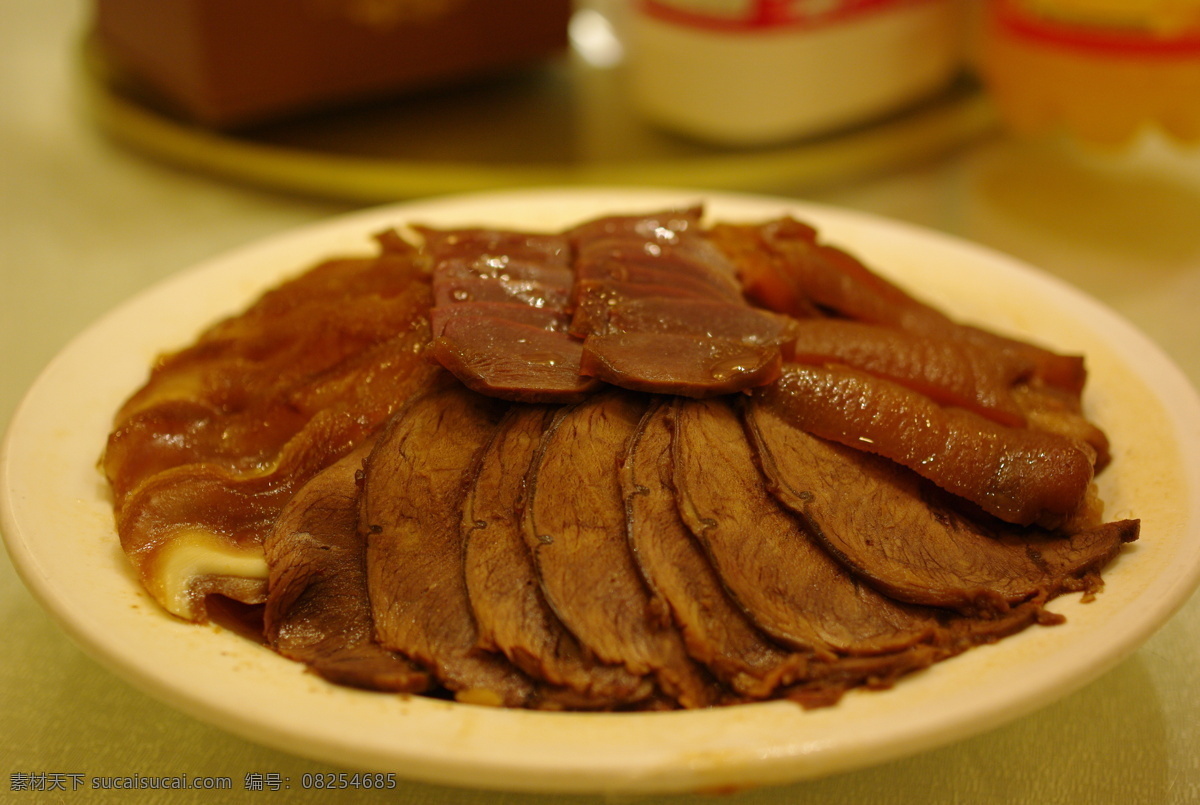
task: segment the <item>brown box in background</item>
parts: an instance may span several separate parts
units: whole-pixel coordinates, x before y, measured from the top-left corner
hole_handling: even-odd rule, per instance
[[[118,71],[140,84],[177,113],[197,123],[218,128],[231,128],[274,120],[301,113],[459,82],[532,63],[565,49],[572,0],[96,0],[96,36],[102,53]]]

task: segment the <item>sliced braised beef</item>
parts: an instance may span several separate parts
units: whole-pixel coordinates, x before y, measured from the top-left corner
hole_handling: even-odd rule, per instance
[[[763,470],[777,499],[801,516],[809,532],[853,572],[892,598],[913,603],[947,607],[969,613],[1003,613],[1019,602],[1034,600],[1043,602],[1065,591],[1094,590],[1099,583],[1099,570],[1114,558],[1124,543],[1137,539],[1137,521],[1111,523],[1066,536],[1032,528],[1022,528],[980,515],[966,517],[945,495],[915,473],[882,457],[820,439],[795,427],[769,400],[757,397],[745,405],[745,418]]]
[[[517,666],[538,680],[568,688],[595,707],[617,707],[643,701],[655,691],[651,680],[619,666],[600,663],[561,623],[547,604],[539,584],[533,559],[523,535],[519,516],[524,504],[524,480],[543,435],[556,411],[552,407],[516,405],[507,413],[480,459],[478,470],[468,492],[462,514],[465,543],[465,580],[482,648],[503,653]]]
[[[572,332],[584,338],[581,372],[630,390],[703,397],[729,393],[768,383],[777,376],[782,358],[779,322],[749,308],[740,295],[732,265],[702,234],[698,209],[641,216],[600,219],[572,229],[569,236],[577,254],[580,283],[576,289]],[[728,334],[715,332],[722,318],[755,319],[751,332]],[[653,317],[635,309],[621,311],[632,304],[657,306],[660,313],[675,306],[672,312]],[[772,331],[768,340],[756,336],[765,329]]]
[[[831,558],[802,528],[798,519],[769,494],[737,414],[727,399],[679,402],[673,452],[673,479],[683,519],[703,546],[725,588],[759,628],[786,646],[830,658],[838,654],[864,655],[890,653],[930,640],[940,625],[929,611],[895,602],[862,583]]]
[[[708,675],[688,657],[679,634],[667,618],[655,617],[651,596],[641,579],[626,539],[624,510],[618,470],[626,445],[647,405],[645,398],[615,390],[598,394],[583,403],[563,409],[555,417],[543,439],[528,476],[523,532],[531,551],[545,598],[562,623],[603,662],[624,665],[632,674],[653,674],[662,690],[686,708],[714,704],[719,694]]]
[[[577,300],[570,325],[571,333],[582,339],[592,334],[612,331],[610,324],[616,312],[633,303],[646,302],[659,302],[668,305],[675,301],[692,302],[708,302],[713,301],[705,295],[678,283],[657,285],[609,280],[603,281],[581,280],[576,285]]]
[[[526,402],[578,402],[599,383],[580,374],[581,345],[563,327],[574,283],[570,245],[563,235],[539,235],[501,230],[469,229],[446,231],[423,228],[424,250],[432,265],[434,300],[434,337],[429,354],[473,390],[491,396]]]
[[[636,563],[652,594],[650,613],[664,621],[672,618],[682,634],[689,654],[738,694],[752,698],[766,698],[783,685],[810,678],[813,655],[788,650],[769,640],[730,599],[709,561],[681,519],[671,485],[671,402],[660,401],[644,416],[630,442],[621,475],[630,544]]]
[[[788,365],[777,382],[759,392],[764,404],[777,411],[794,426],[827,439],[884,456],[911,469],[950,492],[976,504],[989,514],[1019,525],[1039,524],[1053,528],[1074,520],[1077,529],[1095,523],[1095,514],[1087,505],[1093,474],[1094,453],[1081,442],[1041,430],[1005,427],[963,409],[943,407],[906,387],[845,367],[792,366]]]
[[[422,692],[430,687],[430,675],[405,658],[381,647],[374,639],[374,629],[367,589],[365,536],[358,530],[358,473],[372,443],[368,443],[315,476],[296,493],[281,512],[263,546],[269,569],[269,590],[264,617],[264,630],[268,645],[285,656],[308,664],[313,671],[332,682],[363,688],[403,692]]]
[[[442,684],[463,701],[514,706],[529,705],[536,691],[532,681],[499,655],[478,651],[478,636],[463,576],[463,550],[460,522],[466,488],[478,453],[487,443],[503,413],[503,405],[450,382],[414,400],[395,416],[366,462],[360,518],[367,535],[368,585],[378,643],[431,669]]]

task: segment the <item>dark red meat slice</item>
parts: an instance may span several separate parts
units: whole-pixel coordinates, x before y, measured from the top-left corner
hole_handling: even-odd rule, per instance
[[[650,285],[682,284],[702,295],[719,300],[742,303],[742,290],[732,265],[710,242],[694,233],[681,233],[670,239],[643,239],[638,236],[620,236],[595,239],[577,237],[578,250],[576,272],[579,279],[626,282]]]
[[[643,255],[635,262],[626,261],[609,255],[603,259],[579,262],[576,271],[577,283],[588,283],[596,287],[656,289],[679,289],[698,297],[714,301],[741,302],[742,298],[740,288],[727,282],[715,282],[706,276],[699,276],[655,265],[653,257]],[[582,289],[577,288],[574,298],[577,303]]]
[[[518,304],[536,308],[564,310],[571,296],[571,285],[548,284],[537,280],[501,279],[470,277],[443,276],[435,273],[434,285],[436,306],[442,306],[463,303],[479,303],[484,302]]]
[[[319,675],[336,683],[371,689],[404,692],[422,692],[430,686],[429,674],[403,657],[383,648],[375,640],[365,570],[366,538],[358,529],[358,485],[356,477],[372,443],[368,443],[315,476],[297,492],[283,509],[263,547],[269,567],[269,591],[264,614],[265,636],[270,646],[283,655],[308,664]]]
[[[733,393],[772,382],[780,372],[783,357],[777,345],[747,344],[732,338],[710,338],[687,333],[659,333],[621,332],[589,336],[583,344],[580,369],[586,375],[630,390],[698,397],[706,397]]]
[[[1123,521],[1064,536],[1037,529],[1020,528],[989,518],[967,517],[947,504],[947,497],[911,471],[878,456],[828,442],[796,428],[768,404],[756,399],[745,406],[745,416],[761,465],[777,498],[803,518],[806,527],[844,564],[890,597],[914,603],[952,608],[969,613],[1004,613],[1014,604],[1029,600],[1045,601],[1065,591],[1097,589],[1100,572],[1138,532],[1137,521]]]
[[[577,227],[571,235],[583,273],[576,291],[576,313],[570,331],[585,338],[581,372],[630,390],[704,397],[738,391],[768,382],[776,376],[783,357],[779,342],[754,338],[765,326],[777,338],[777,324],[751,310],[739,295],[732,264],[699,232],[697,212],[677,225],[663,225],[672,213],[635,218],[606,219]],[[752,331],[729,336],[709,332],[722,319],[752,324]],[[688,298],[710,302],[709,306],[681,303]],[[647,305],[656,304],[661,315],[653,318]],[[623,314],[621,309],[632,302],[641,306]],[[617,270],[622,265],[636,266],[637,272]],[[668,315],[664,312],[674,304],[677,309]]]
[[[523,304],[508,302],[466,302],[436,307],[431,312],[431,329],[433,337],[441,336],[448,321],[459,318],[488,318],[521,324],[553,332],[568,332],[571,319],[570,315],[561,310],[534,307]]]
[[[671,623],[646,617],[651,608],[651,597],[638,572],[625,533],[625,519],[618,470],[626,445],[647,405],[642,397],[610,390],[560,412],[545,435],[529,475],[524,530],[548,604],[572,633],[603,662],[623,665],[635,674],[653,674],[663,691],[687,707],[713,705],[717,694],[707,674],[687,656],[682,640]]]
[[[523,324],[511,319],[488,317],[461,316],[446,321],[441,335],[433,340],[428,353],[470,388],[479,393],[508,400],[528,402],[577,402],[600,385],[599,378],[580,375],[583,344],[561,332]]]
[[[651,213],[608,216],[590,220],[576,225],[567,231],[567,236],[577,250],[589,241],[602,241],[610,239],[629,239],[635,242],[675,243],[681,235],[698,232],[701,227],[702,209],[698,206],[688,208],[664,210]]]
[[[1086,504],[1093,473],[1093,454],[1080,442],[1044,431],[1004,427],[965,410],[941,407],[928,398],[899,385],[849,368],[787,365],[777,382],[759,391],[764,405],[776,411],[795,427],[848,446],[882,455],[907,467],[997,517],[1023,526],[1036,523],[1055,528],[1074,518],[1089,518]]]
[[[569,331],[581,339],[593,333],[602,333],[610,329],[609,323],[615,311],[629,303],[647,300],[664,300],[668,305],[672,300],[711,301],[706,295],[687,287],[686,283],[654,285],[613,281],[580,280],[575,289],[577,299]]]
[[[606,305],[607,311],[602,321],[597,321],[591,331],[598,334],[624,332],[688,334],[710,338],[731,339],[748,345],[779,346],[790,344],[795,338],[796,320],[743,305],[731,305],[724,302],[693,298],[655,296],[627,299],[613,305]]]
[[[568,310],[574,280],[569,242],[563,236],[476,229],[449,231],[424,229],[426,251],[432,264],[435,306],[433,312],[435,338],[429,354],[474,391],[511,400],[544,403],[575,401],[597,386],[597,381],[579,376],[581,345],[567,333]]]

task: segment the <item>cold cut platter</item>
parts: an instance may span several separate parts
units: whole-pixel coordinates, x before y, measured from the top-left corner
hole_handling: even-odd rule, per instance
[[[438,782],[541,791],[676,791],[798,780],[891,759],[991,728],[1080,687],[1132,651],[1184,601],[1200,575],[1200,469],[1188,444],[1200,442],[1200,407],[1186,381],[1143,335],[1080,292],[1002,255],[896,223],[780,199],[694,192],[573,190],[465,196],[367,211],[283,235],[196,267],[130,301],[81,335],[46,369],[12,422],[1,463],[5,541],[23,578],[52,614],[98,659],[170,703],[224,729],[316,758]],[[248,410],[246,389],[227,381],[274,349],[273,383],[295,371],[286,402],[204,430],[217,411]],[[816,255],[832,273],[779,273],[776,256]],[[322,600],[359,601],[331,627]],[[221,382],[188,383],[222,364]],[[319,296],[349,293],[340,309]],[[227,344],[252,344],[228,360]]]

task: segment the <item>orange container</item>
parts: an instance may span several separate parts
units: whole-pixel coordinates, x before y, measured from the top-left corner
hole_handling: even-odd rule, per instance
[[[1124,145],[1150,127],[1186,144],[1200,143],[1200,0],[988,0],[979,55],[981,72],[1003,119],[1015,132],[1032,135],[1064,130],[1083,142],[1111,146]]]

